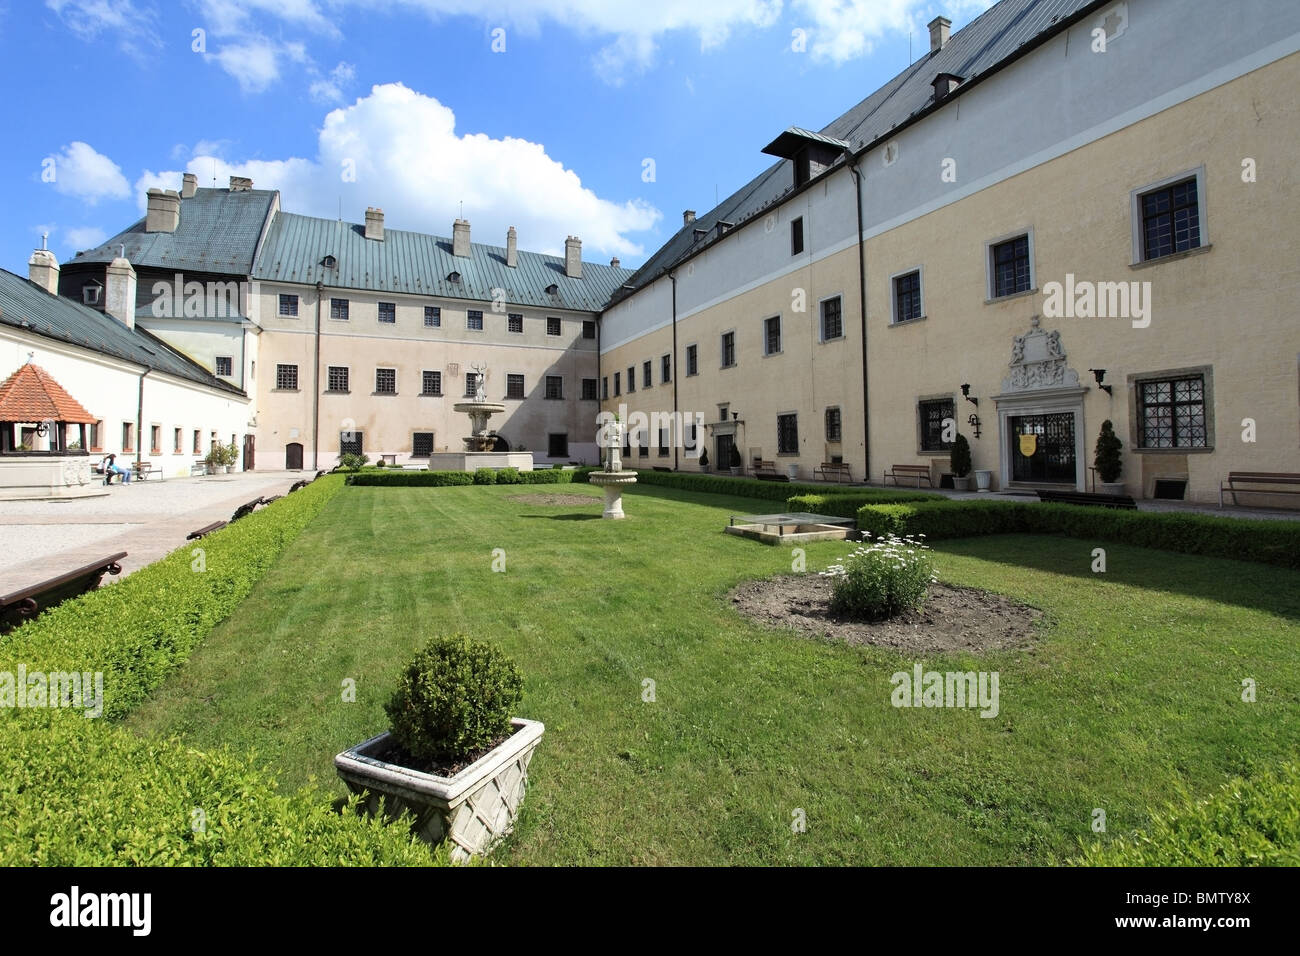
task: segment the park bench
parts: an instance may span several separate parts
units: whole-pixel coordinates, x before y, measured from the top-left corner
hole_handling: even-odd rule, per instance
[[[146,461],[141,461],[132,463],[132,469],[135,479],[140,480],[146,480],[151,474],[157,474],[159,481],[164,479],[162,468],[155,468],[152,462]]]
[[[287,493],[290,494],[299,489],[307,486],[311,481],[311,479],[303,479],[294,483],[289,489]]]
[[[652,466],[654,471],[659,472],[671,473],[672,469],[666,466]]]
[[[194,530],[187,535],[187,540],[196,540],[201,538],[226,526],[227,522],[223,520],[214,522],[199,529]]]
[[[232,523],[250,514],[262,503],[263,499],[260,497],[239,506],[234,512],[230,521]]]
[[[754,459],[752,465],[752,475],[760,480],[789,482],[789,476],[778,472],[774,462],[766,460]]]
[[[897,487],[900,478],[905,478],[915,482],[915,487],[919,488],[921,480],[924,480],[927,486],[933,487],[929,465],[918,464],[914,465],[904,464],[894,464],[889,471],[884,473],[884,480],[886,484],[891,477]]]
[[[127,552],[118,552],[74,570],[11,593],[0,596],[0,634],[6,633],[45,610],[55,606],[63,601],[95,589],[105,573],[116,575],[122,571],[120,560],[126,556]]]
[[[820,477],[824,480],[842,482],[848,483],[852,481],[850,467],[847,463],[823,462],[820,466],[814,469],[814,478]]]
[[[191,465],[191,477],[196,477],[205,476],[207,473],[207,465],[203,462],[196,462]]]
[[[1223,508],[1223,497],[1225,491],[1233,496],[1233,504],[1238,505],[1237,494],[1290,495],[1300,494],[1300,488],[1238,488],[1238,484],[1266,485],[1270,484],[1291,485],[1300,485],[1300,474],[1292,473],[1249,472],[1230,472],[1226,480],[1221,483],[1219,495],[1219,506]]]
[[[318,470],[312,480],[318,479],[327,473],[323,470]]]
[[[266,497],[261,500],[262,506],[267,506],[283,497],[282,495],[274,495],[276,496]]]
[[[1043,490],[1039,489],[1037,494],[1041,502],[1096,506],[1128,510],[1138,510],[1133,498],[1123,495],[1115,495],[1069,491]]]

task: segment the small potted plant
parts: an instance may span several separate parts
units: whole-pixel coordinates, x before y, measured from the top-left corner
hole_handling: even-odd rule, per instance
[[[233,473],[238,462],[239,456],[239,450],[237,445],[233,441],[224,447],[222,462],[224,464],[226,473]]]
[[[972,468],[972,461],[969,443],[965,436],[959,433],[955,439],[951,450],[950,461],[953,474],[954,491],[970,491],[970,475]]]
[[[1123,443],[1114,432],[1112,422],[1108,419],[1102,423],[1095,447],[1094,464],[1102,494],[1123,495],[1125,490],[1125,484],[1118,480],[1122,472],[1121,452]]]
[[[485,852],[513,828],[526,789],[528,764],[545,731],[543,723],[510,716],[521,698],[522,680],[512,661],[493,645],[458,635],[433,638],[404,670],[386,707],[391,729],[335,756],[336,771],[352,791],[363,796],[366,811],[395,819],[408,810],[413,816],[413,831],[432,845],[449,839],[451,859],[460,863]]]
[[[215,475],[224,464],[222,446],[220,442],[214,442],[212,447],[203,460],[206,467],[206,471],[208,475]]]
[[[739,451],[734,443],[730,446],[729,459],[729,467],[731,475],[736,476],[740,475],[742,468],[742,459]]]
[[[699,457],[699,467],[702,472],[709,472],[709,459],[707,449],[703,449]]]

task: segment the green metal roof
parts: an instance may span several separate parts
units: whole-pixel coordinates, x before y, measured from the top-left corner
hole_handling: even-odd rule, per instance
[[[502,289],[506,302],[530,307],[597,312],[632,274],[632,270],[583,261],[581,279],[566,277],[563,258],[519,250],[516,267],[507,267],[505,248],[472,243],[469,257],[452,256],[452,240],[421,233],[385,228],[383,240],[366,240],[362,225],[281,212],[276,215],[253,273],[255,280],[310,284],[322,281],[327,287],[443,297],[483,302],[493,300],[493,289]],[[327,255],[336,258],[335,269],[322,265]],[[453,272],[460,273],[458,283],[447,278]],[[554,284],[555,294],[545,291]]]
[[[274,190],[252,190],[234,191],[218,188],[199,188],[193,197],[181,199],[180,219],[176,232],[145,232],[145,218],[93,249],[77,253],[68,264],[111,262],[124,246],[124,256],[138,269],[143,267],[247,276],[251,272],[257,244],[276,194]]]
[[[138,326],[134,330],[112,317],[63,297],[52,295],[27,279],[0,268],[0,323],[91,350],[246,398],[242,390],[216,377],[189,358]]]

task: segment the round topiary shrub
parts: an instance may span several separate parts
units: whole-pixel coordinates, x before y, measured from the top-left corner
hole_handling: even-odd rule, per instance
[[[972,469],[972,459],[970,445],[965,436],[959,433],[954,440],[950,455],[950,463],[953,473],[957,477],[965,477],[969,475]]]
[[[420,761],[441,762],[460,760],[492,746],[512,732],[511,717],[521,698],[522,678],[512,661],[494,645],[457,635],[431,639],[402,673],[395,694],[385,706],[393,737],[408,754]]]
[[[496,483],[496,473],[494,469],[482,467],[475,470],[474,475],[474,484],[479,485],[490,485]]]
[[[1095,447],[1094,465],[1096,469],[1098,479],[1104,483],[1115,483],[1122,472],[1121,454],[1122,442],[1114,432],[1112,422],[1107,420],[1102,423]]]

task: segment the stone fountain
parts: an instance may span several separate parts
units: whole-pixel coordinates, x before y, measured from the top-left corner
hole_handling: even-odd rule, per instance
[[[470,435],[464,437],[465,452],[435,452],[430,455],[428,470],[472,471],[483,467],[497,469],[512,467],[521,471],[532,471],[534,466],[532,452],[495,452],[496,437],[490,432],[489,423],[491,416],[505,411],[506,405],[487,401],[486,391],[486,365],[474,365],[470,367],[476,374],[476,393],[473,400],[453,404],[454,411],[468,415],[471,424]]]
[[[637,480],[637,472],[622,470],[621,453],[622,443],[625,426],[617,421],[603,425],[600,432],[601,444],[606,450],[606,462],[603,470],[591,472],[587,480],[592,484],[603,487],[605,496],[604,519],[623,519],[625,515],[622,506],[622,495],[624,486],[634,484]]]

